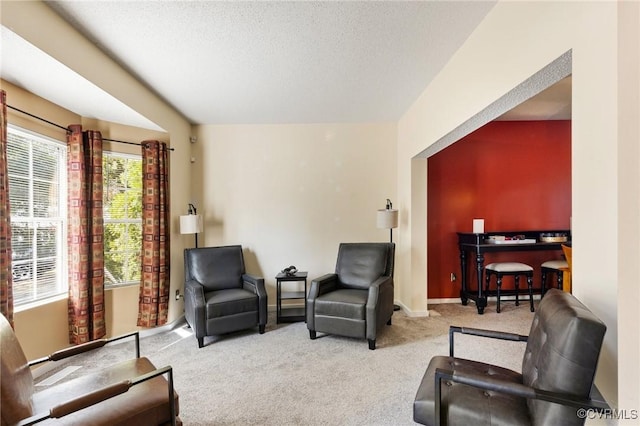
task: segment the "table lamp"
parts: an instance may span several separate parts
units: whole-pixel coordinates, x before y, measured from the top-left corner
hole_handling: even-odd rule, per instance
[[[203,228],[203,223],[202,216],[197,214],[197,210],[193,204],[189,203],[188,206],[188,215],[184,215],[180,216],[180,234],[195,234],[195,247],[198,248],[198,233],[202,232]]]
[[[388,198],[386,201],[386,208],[377,210],[377,228],[382,229],[390,229],[390,242],[393,242],[393,228],[398,228],[398,210],[392,208],[392,203]]]

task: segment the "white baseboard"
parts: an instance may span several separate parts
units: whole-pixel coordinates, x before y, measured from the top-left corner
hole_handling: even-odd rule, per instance
[[[446,304],[457,303],[461,303],[461,301],[459,297],[455,298],[442,298],[428,299],[427,301],[428,305],[431,304]]]
[[[403,303],[396,301],[393,305],[399,306],[401,311],[403,311],[407,316],[412,317],[428,317],[429,315],[429,311],[413,311],[408,309]]]

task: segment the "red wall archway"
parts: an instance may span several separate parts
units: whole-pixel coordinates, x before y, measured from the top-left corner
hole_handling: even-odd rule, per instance
[[[571,121],[497,121],[489,123],[428,159],[427,206],[428,223],[427,272],[429,299],[458,297],[460,269],[456,232],[472,232],[472,218],[485,218],[485,231],[497,231],[551,229],[569,229],[571,212]],[[519,253],[498,253],[485,256],[485,265],[491,261],[511,259],[529,263],[539,272],[539,264],[551,258],[561,258],[561,252],[523,252]],[[450,282],[451,271],[457,275],[458,281]],[[535,272],[535,285],[539,285],[539,273]]]

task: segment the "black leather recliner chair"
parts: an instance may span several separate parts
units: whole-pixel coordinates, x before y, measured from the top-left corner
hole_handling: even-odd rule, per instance
[[[194,331],[201,349],[205,336],[224,334],[249,328],[258,325],[260,334],[264,333],[267,320],[267,295],[263,279],[246,273],[241,245],[185,249],[184,253],[185,267],[185,316],[188,323]]]
[[[395,247],[394,243],[342,243],[339,247],[335,273],[326,274],[312,281],[307,299],[307,325],[311,339],[315,339],[317,332],[367,339],[371,350],[375,349],[377,333],[385,323],[390,325],[394,309],[394,286],[393,275]]]
[[[606,330],[605,324],[571,294],[555,289],[550,289],[541,301],[533,319],[532,325],[528,336],[491,330],[457,327],[450,327],[450,356],[437,356],[432,358],[420,384],[413,404],[414,422],[430,426],[447,425],[583,425],[588,414],[609,409],[608,405],[593,383],[601,347]],[[454,357],[453,338],[455,332],[487,338],[526,342],[526,347],[522,363],[522,374],[496,365]]]

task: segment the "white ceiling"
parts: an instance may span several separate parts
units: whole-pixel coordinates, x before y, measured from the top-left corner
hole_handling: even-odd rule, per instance
[[[326,1],[277,2],[273,1],[52,1],[47,3],[61,16],[194,124],[255,123],[371,122],[398,120],[492,8],[496,1]],[[2,27],[2,78],[83,116],[157,130],[156,125],[10,31]],[[82,99],[101,99],[86,106]]]
[[[28,91],[87,118],[93,118],[147,129],[158,130],[162,129],[135,111],[67,67],[54,59],[3,26],[0,34],[2,42],[0,76],[11,83],[23,88]],[[7,104],[11,105],[10,97]]]

